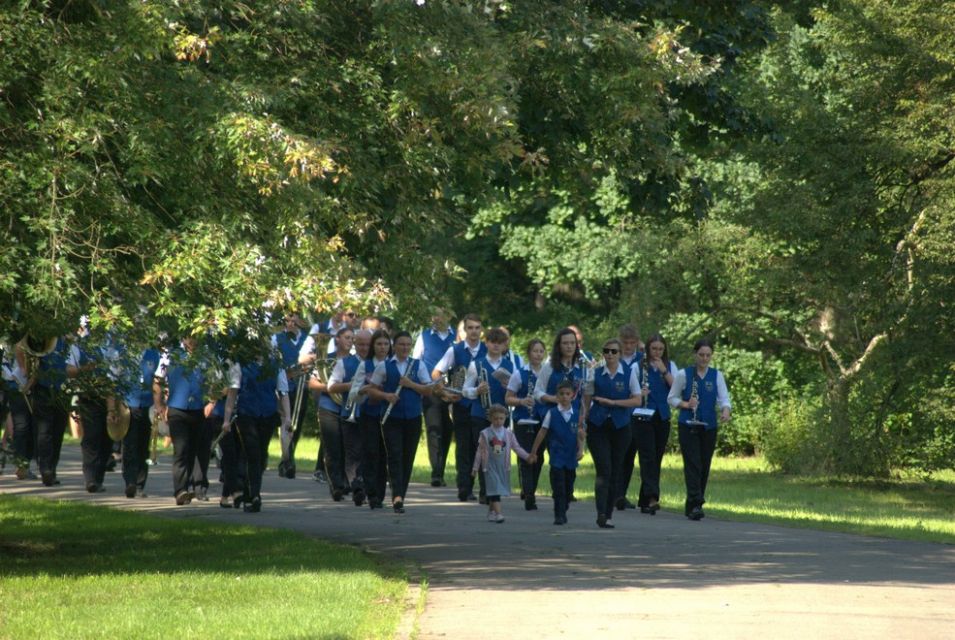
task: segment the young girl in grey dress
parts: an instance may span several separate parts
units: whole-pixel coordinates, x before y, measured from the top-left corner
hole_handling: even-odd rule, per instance
[[[514,433],[504,426],[508,415],[507,409],[502,405],[494,404],[486,412],[491,424],[481,432],[472,472],[472,477],[480,469],[485,473],[488,505],[489,509],[487,518],[489,522],[504,523],[501,505],[501,498],[510,494],[510,470],[512,449],[522,459],[533,465],[537,456],[531,456],[519,444]]]

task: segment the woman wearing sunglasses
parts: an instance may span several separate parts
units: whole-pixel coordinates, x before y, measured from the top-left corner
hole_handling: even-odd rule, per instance
[[[632,439],[630,420],[631,410],[642,402],[642,397],[639,380],[634,370],[620,362],[621,342],[615,338],[605,341],[602,351],[605,362],[594,371],[593,391],[588,389],[584,402],[585,406],[589,406],[586,439],[594,462],[595,472],[594,486],[598,528],[613,528],[612,517],[615,498],[615,488],[618,484],[625,456]]]

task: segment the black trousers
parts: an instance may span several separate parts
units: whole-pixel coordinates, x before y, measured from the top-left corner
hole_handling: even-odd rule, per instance
[[[208,471],[211,458],[211,444],[222,425],[222,417],[211,415],[202,421],[199,431],[195,461],[192,472],[191,483],[194,488],[202,487],[209,488]]]
[[[29,461],[36,456],[36,434],[33,416],[26,401],[21,393],[14,391],[6,391],[6,397],[13,424],[12,443],[17,467],[25,467],[29,465]]]
[[[222,441],[231,440],[228,445],[223,446],[223,496],[242,491],[246,500],[261,496],[262,479],[268,458],[268,450],[272,436],[280,421],[278,414],[263,417],[239,415],[232,428],[231,438],[224,437]]]
[[[36,455],[40,474],[51,474],[54,478],[59,460],[64,436],[68,421],[68,399],[60,393],[47,387],[35,385],[30,395],[33,408],[33,424],[36,435]]]
[[[144,408],[130,408],[130,427],[123,441],[122,475],[126,486],[135,485],[139,490],[143,490],[148,476],[148,466],[146,462],[149,456],[152,426],[149,417],[149,407]]]
[[[321,450],[323,466],[328,476],[329,487],[332,492],[344,492],[346,488],[345,467],[345,447],[340,415],[336,412],[322,408],[319,412],[319,423],[321,434]]]
[[[362,460],[360,471],[363,478],[363,486],[370,503],[383,501],[385,496],[385,489],[387,481],[387,464],[380,420],[380,416],[372,416],[360,415],[358,419],[358,428],[361,440]]]
[[[671,427],[669,420],[665,421],[660,417],[659,413],[655,413],[651,420],[638,420],[632,423],[634,427],[634,433],[639,446],[639,454],[641,483],[638,501],[638,506],[646,507],[653,502],[658,502],[660,494],[660,479],[662,462],[666,449]],[[620,492],[620,496],[626,495]]]
[[[617,493],[617,498],[626,498],[632,479],[636,461],[639,451],[639,442],[637,436],[637,419],[631,416],[631,430],[632,438],[626,451],[621,472]]]
[[[551,467],[550,472],[550,479],[554,502],[554,510],[555,518],[566,518],[569,502],[569,497],[573,495],[576,476],[576,469],[564,469]]]
[[[413,418],[398,418],[390,417],[382,427],[387,459],[389,481],[391,485],[392,499],[399,497],[406,498],[407,490],[413,470],[413,466],[421,433],[421,415]]]
[[[203,439],[203,432],[205,425],[205,419],[202,410],[181,410],[169,407],[168,411],[167,420],[174,449],[172,464],[173,494],[177,495],[187,490],[191,482],[199,446]]]
[[[107,412],[105,399],[86,396],[81,396],[79,400],[78,411],[83,427],[83,436],[81,440],[82,467],[85,484],[103,484],[105,476],[106,466],[112,454],[112,441],[109,437],[106,424]]]
[[[544,463],[544,452],[547,446],[543,443],[538,451],[538,459],[536,463],[530,464],[519,458],[518,461],[521,492],[526,503],[535,504],[535,496]],[[530,452],[537,434],[540,430],[540,423],[529,424],[514,424],[514,433],[521,447]]]
[[[426,396],[423,400],[423,406],[427,437],[428,450],[432,481],[443,481],[446,467],[446,463],[450,446],[454,433],[454,429],[450,413],[449,404],[439,399]]]
[[[702,507],[705,502],[705,492],[717,439],[717,429],[707,430],[700,427],[690,427],[681,423],[678,428],[678,434],[684,466],[684,475],[686,487],[685,515],[689,515],[694,507]]]
[[[611,518],[624,465],[624,460],[633,439],[630,424],[618,429],[609,418],[600,426],[589,424],[587,432],[587,444],[592,455],[595,471],[594,491],[597,514]]]
[[[343,416],[340,421],[344,452],[344,476],[347,489],[353,492],[360,490],[364,492],[364,479],[362,468],[364,459],[363,452],[364,439],[360,422],[348,422]]]
[[[475,440],[472,436],[472,428],[470,408],[466,408],[457,403],[452,405],[452,413],[455,445],[456,485],[459,498],[464,499],[473,491],[473,480],[471,472],[476,451]]]

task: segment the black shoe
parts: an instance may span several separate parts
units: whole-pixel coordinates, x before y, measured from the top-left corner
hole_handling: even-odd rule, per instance
[[[232,496],[222,496],[219,501],[219,507],[226,509],[231,509],[235,506]]]
[[[606,516],[602,514],[598,514],[597,518],[596,523],[599,528],[607,529],[611,529],[615,528],[613,524],[609,522]]]
[[[615,504],[616,509],[619,511],[623,511],[627,509],[635,509],[636,505],[624,497],[618,499]]]
[[[176,495],[176,504],[180,506],[190,504],[195,496],[191,491],[183,491]]]
[[[97,493],[104,492],[105,488],[101,485],[97,483],[93,482],[87,482],[86,485],[86,489],[88,493]]]
[[[476,496],[472,493],[471,493],[467,495],[467,500],[470,501],[475,501],[477,500]]]
[[[563,525],[567,523],[567,521],[566,517],[556,516],[554,520],[554,525]]]
[[[644,513],[648,513],[651,515],[655,515],[658,510],[659,512],[660,508],[659,502],[654,502],[646,507],[646,512]]]
[[[352,499],[356,507],[360,507],[364,504],[365,500],[365,495],[364,490],[360,489],[356,489],[353,493]]]
[[[393,509],[396,514],[401,514],[405,513],[405,509],[403,505],[403,501],[395,501],[393,504]]]
[[[51,486],[59,485],[61,483],[56,478],[55,473],[49,472],[41,472],[41,480],[44,486],[50,487]]]
[[[537,510],[538,508],[534,499],[525,499],[524,503],[526,511],[530,511]]]
[[[199,486],[196,490],[196,499],[202,501],[209,501],[207,493],[207,487]]]
[[[461,502],[468,502],[469,498],[468,494],[462,493],[458,493],[458,500]]]
[[[257,513],[261,511],[261,498],[258,496],[252,498],[252,500],[243,506],[243,511],[247,513]]]
[[[125,496],[131,499],[136,497],[137,491],[136,485],[132,484],[125,487]]]
[[[328,480],[327,476],[323,470],[317,470],[313,475],[313,479],[317,482],[324,484],[328,484]]]
[[[705,515],[703,511],[700,507],[694,507],[687,516],[690,520],[694,521],[698,521],[704,519]]]
[[[383,508],[383,504],[381,500],[375,499],[370,499],[368,504],[371,510]]]
[[[16,471],[16,478],[19,480],[34,480],[38,479],[37,475],[30,470],[29,467],[18,467]]]
[[[442,481],[439,479],[432,479],[431,482],[431,487],[438,487],[442,486]]]
[[[568,497],[568,503],[577,502],[577,498],[573,495],[572,495]]]
[[[341,502],[343,499],[344,494],[341,490],[337,489],[336,489],[332,491],[332,497],[333,501],[337,502]]]
[[[296,468],[294,464],[288,464],[285,469],[285,473],[284,477],[287,479],[294,479],[296,476]]]
[[[650,507],[644,506],[640,506],[639,509],[641,514],[650,514],[651,512]]]

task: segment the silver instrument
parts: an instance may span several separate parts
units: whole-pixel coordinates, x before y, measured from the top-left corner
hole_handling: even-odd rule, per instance
[[[353,378],[346,398],[345,411],[347,415],[344,421],[352,423],[357,422],[357,411],[358,407],[361,403],[358,399],[360,391],[365,384],[365,361],[360,361]]]
[[[642,420],[650,420],[655,413],[655,410],[645,407],[649,397],[645,395],[642,399],[642,406],[633,409],[632,414]],[[649,388],[649,382],[648,378],[649,374],[649,365],[646,357],[644,358],[640,365],[641,373],[641,388]]]
[[[488,374],[486,369],[482,366],[476,365],[478,369],[478,376],[479,384],[484,383],[486,387],[485,391],[479,395],[482,408],[486,411],[490,408],[491,404],[490,389]]]
[[[405,376],[412,380],[412,373],[417,373],[419,361],[409,357]],[[382,417],[381,424],[384,425],[397,402],[397,400],[389,404]],[[396,392],[399,397],[404,387],[400,385],[400,378],[399,380],[399,385]]]
[[[697,408],[692,409],[692,419],[686,422],[687,425],[693,427],[704,427],[708,426],[706,422],[700,421],[697,417]],[[698,398],[698,385],[695,375],[692,382],[690,399]]]

